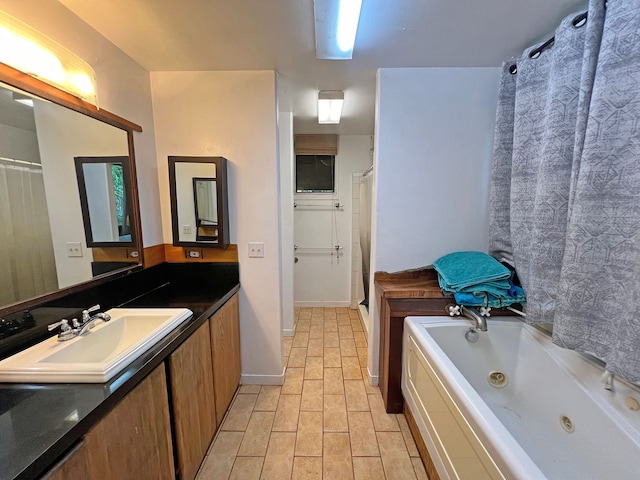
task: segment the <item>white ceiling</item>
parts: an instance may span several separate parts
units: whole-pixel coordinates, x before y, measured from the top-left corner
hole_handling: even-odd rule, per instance
[[[316,60],[312,0],[58,0],[149,71],[273,70],[279,72],[280,109],[293,112],[295,133],[374,134],[375,73],[379,67],[463,67],[498,66],[507,58],[517,55],[527,46],[550,37],[561,18],[585,5],[585,0],[364,0],[352,60]],[[345,100],[342,123],[338,126],[316,125],[316,101],[318,90],[345,90]]]

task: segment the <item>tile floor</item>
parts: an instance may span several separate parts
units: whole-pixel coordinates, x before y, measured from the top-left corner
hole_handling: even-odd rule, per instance
[[[198,480],[255,479],[323,479],[327,480],[428,479],[404,416],[386,414],[379,389],[369,385],[366,379],[367,345],[357,311],[346,308],[297,308],[296,336],[285,338],[286,376],[283,386],[246,385],[241,387],[198,474]]]

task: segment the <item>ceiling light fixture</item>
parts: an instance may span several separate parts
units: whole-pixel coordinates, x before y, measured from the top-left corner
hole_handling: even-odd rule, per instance
[[[352,58],[356,34],[358,26],[362,0],[314,0],[315,37],[316,41],[316,59],[343,60]]]
[[[319,91],[318,96],[318,124],[339,124],[344,100],[344,91]]]
[[[10,66],[92,104],[97,106],[95,73],[89,64],[67,49],[30,26],[0,10],[0,62]]]

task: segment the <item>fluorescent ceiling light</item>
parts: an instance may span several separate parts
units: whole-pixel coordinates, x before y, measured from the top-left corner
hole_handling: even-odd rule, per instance
[[[341,91],[320,91],[318,95],[318,124],[339,124],[344,100],[344,93]]]
[[[342,60],[352,58],[353,51],[360,13],[362,0],[314,0],[315,37],[316,41],[316,59]]]
[[[17,102],[26,105],[30,107],[34,106],[33,98],[29,96],[16,92],[12,92],[12,99]]]

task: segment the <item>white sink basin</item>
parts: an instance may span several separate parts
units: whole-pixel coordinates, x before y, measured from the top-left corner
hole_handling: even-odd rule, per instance
[[[96,321],[95,325],[89,333],[60,343],[57,337],[53,337],[0,362],[0,382],[39,383],[105,383],[192,315],[191,311],[187,309],[157,308],[133,308],[129,309],[113,309],[106,312],[112,317],[109,322]]]

